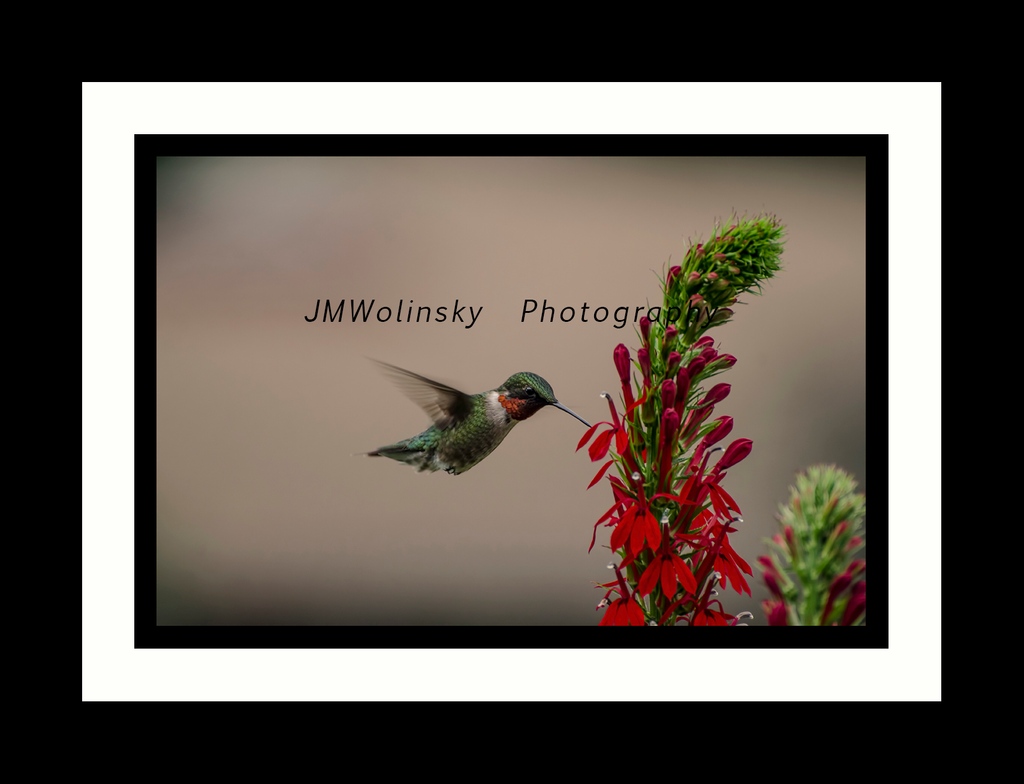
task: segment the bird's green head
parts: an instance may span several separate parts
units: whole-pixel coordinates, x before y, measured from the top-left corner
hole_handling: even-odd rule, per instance
[[[590,427],[582,418],[558,402],[549,383],[538,375],[527,372],[519,372],[510,377],[499,390],[499,401],[514,420],[520,421],[530,417],[543,407],[550,405],[565,411]]]

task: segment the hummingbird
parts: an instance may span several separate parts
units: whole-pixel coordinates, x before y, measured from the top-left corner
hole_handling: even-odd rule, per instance
[[[517,423],[530,417],[542,408],[552,406],[561,409],[590,427],[579,415],[557,401],[548,382],[534,373],[522,372],[514,374],[496,389],[475,394],[466,394],[447,385],[383,362],[378,362],[431,417],[433,424],[420,434],[377,449],[366,454],[372,457],[382,456],[415,466],[420,471],[443,471],[456,475],[469,470],[490,455]]]

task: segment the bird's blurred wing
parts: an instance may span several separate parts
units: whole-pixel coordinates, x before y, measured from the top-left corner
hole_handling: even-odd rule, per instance
[[[424,409],[439,429],[446,429],[464,420],[472,410],[472,400],[471,396],[449,386],[404,369],[377,360],[373,360],[391,377],[407,396]]]

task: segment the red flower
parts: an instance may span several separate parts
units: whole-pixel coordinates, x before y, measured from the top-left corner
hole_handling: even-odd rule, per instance
[[[661,527],[650,510],[644,497],[642,484],[638,489],[638,497],[619,519],[611,536],[610,545],[612,550],[617,551],[629,542],[628,552],[634,557],[642,551],[645,540],[653,550],[660,544],[661,536]]]
[[[695,594],[697,590],[696,580],[690,568],[685,561],[673,552],[663,550],[650,562],[637,584],[637,590],[643,598],[649,595],[660,582],[663,594],[670,600],[675,596],[677,583],[682,585],[688,593]]]
[[[637,602],[630,598],[620,598],[611,602],[598,626],[641,626],[645,625],[643,612]]]

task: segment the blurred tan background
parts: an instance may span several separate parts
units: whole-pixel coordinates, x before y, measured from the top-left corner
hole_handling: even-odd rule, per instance
[[[863,159],[248,158],[244,159],[163,159],[158,166],[157,375],[158,624],[593,625],[599,621],[595,583],[609,580],[608,528],[588,555],[593,522],[612,502],[606,482],[585,490],[598,465],[574,449],[585,428],[552,408],[519,425],[490,457],[462,476],[421,473],[390,460],[352,456],[422,431],[430,420],[365,358],[384,360],[474,393],[495,387],[515,371],[534,371],[550,382],[559,400],[593,423],[608,417],[600,391],[618,391],[611,350],[621,341],[636,352],[635,328],[579,321],[579,309],[659,303],[658,276],[730,213],[774,212],[788,228],[783,272],[712,336],[739,362],[718,380],[732,384],[732,395],[715,409],[736,419],[732,436],[754,439],[752,455],[730,471],[725,486],[743,509],[744,522],[731,542],[752,567],[797,471],[813,462],[835,462],[854,474],[871,503],[865,467],[865,192]],[[471,330],[458,323],[361,323],[344,322],[305,322],[319,300],[375,299],[375,307],[469,305],[484,308]],[[572,323],[519,322],[526,298],[578,309]],[[752,598],[729,591],[722,596],[727,612],[753,611],[755,626],[764,624],[759,602],[766,597],[755,566]]]

